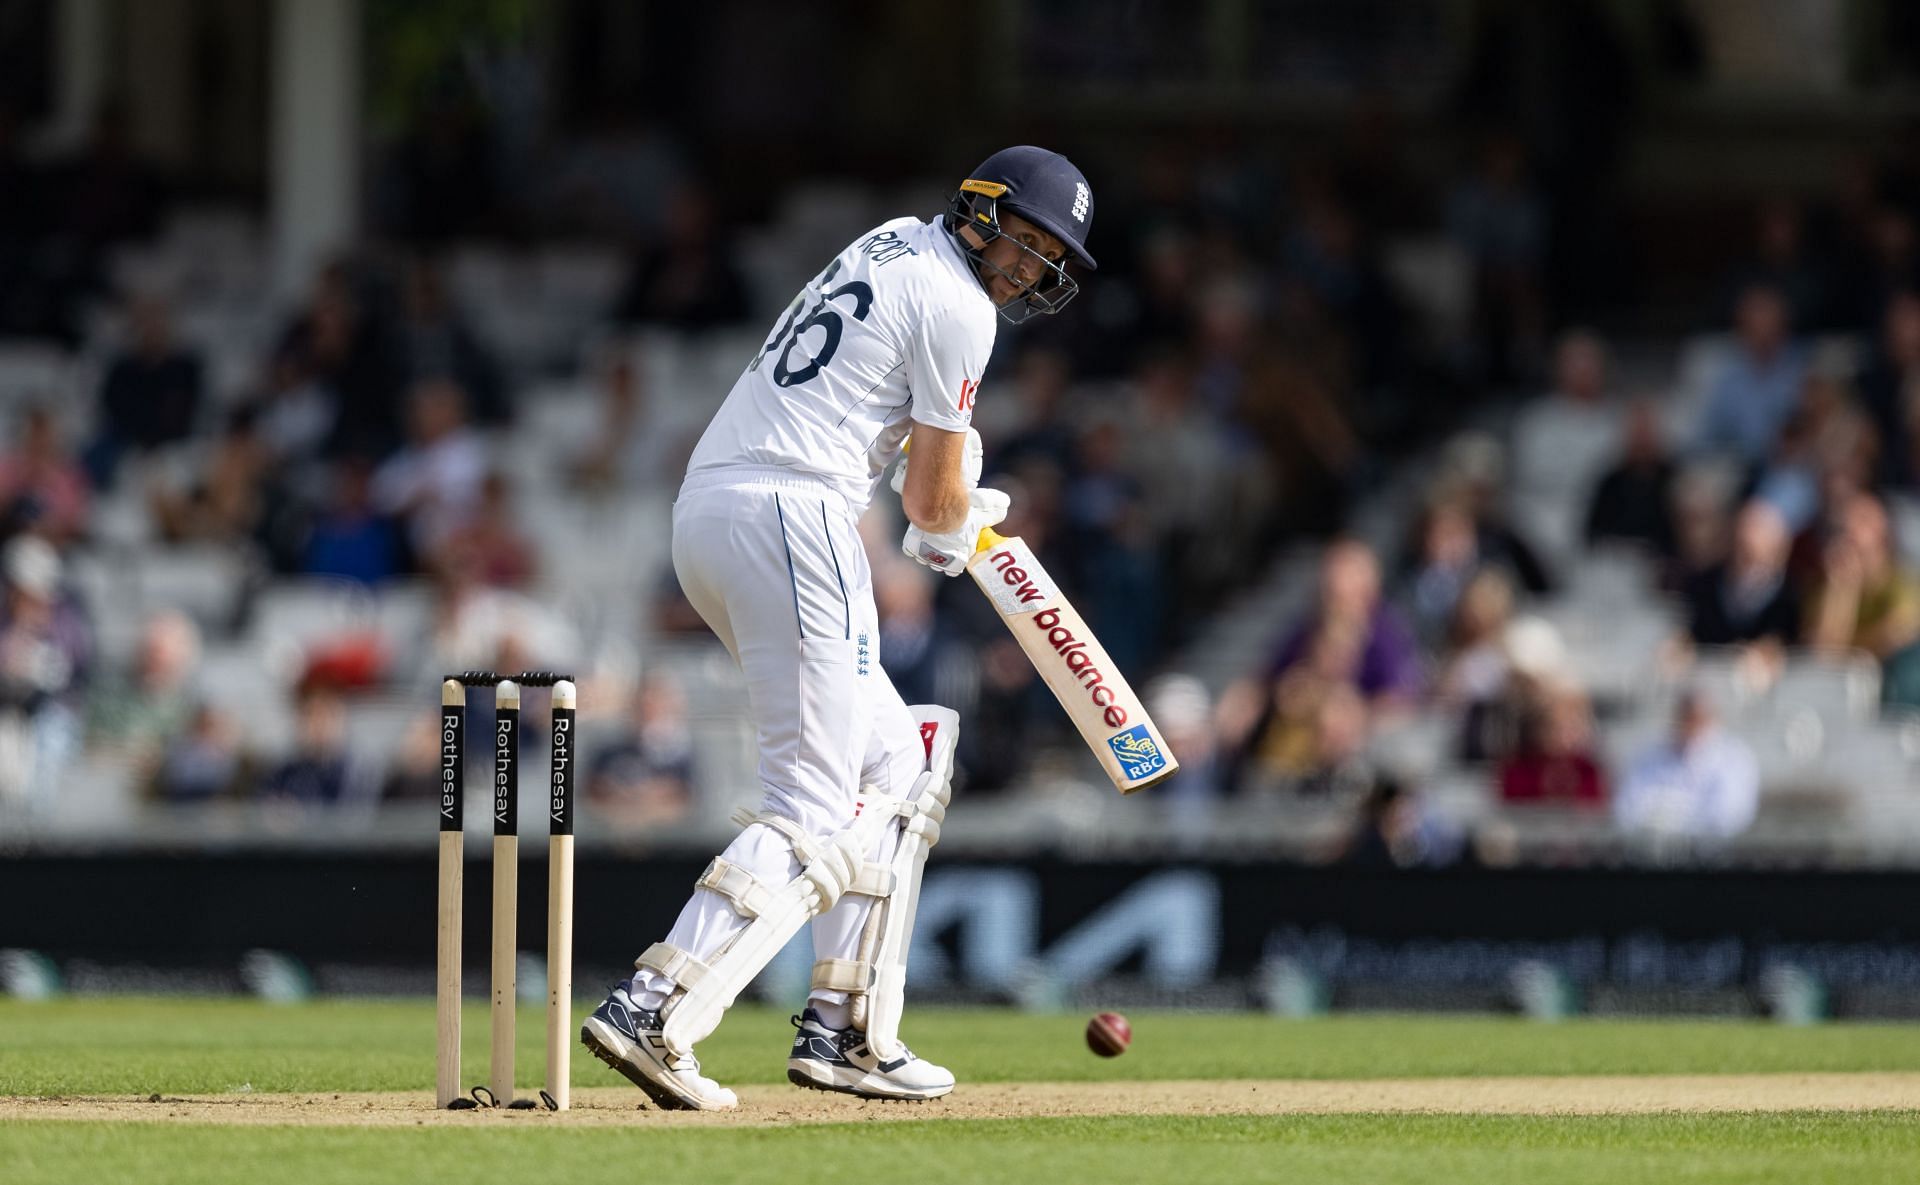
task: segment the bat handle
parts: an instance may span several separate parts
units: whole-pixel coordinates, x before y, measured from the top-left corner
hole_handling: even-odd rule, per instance
[[[1005,537],[1001,535],[991,527],[983,527],[978,538],[975,554],[990,550],[1005,541]]]

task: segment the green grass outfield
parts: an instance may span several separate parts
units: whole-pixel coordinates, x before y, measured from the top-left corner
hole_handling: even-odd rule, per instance
[[[914,1184],[996,1181],[1128,1181],[1473,1182],[1478,1185],[1556,1182],[1907,1182],[1920,1178],[1920,1112],[1602,1116],[1391,1115],[1157,1116],[919,1120],[774,1128],[559,1127],[536,1118],[508,1127],[203,1126],[147,1121],[0,1120],[0,1182],[247,1182],[252,1185],[431,1180],[799,1183],[904,1177]],[[1549,1026],[1499,1019],[1348,1017],[1299,1023],[1248,1015],[1134,1014],[1135,1048],[1119,1060],[1094,1059],[1081,1045],[1082,1018],[974,1011],[915,1010],[906,1036],[969,1083],[1891,1071],[1920,1072],[1920,1026],[1835,1025],[1803,1029],[1729,1023],[1580,1022]],[[432,1001],[325,1003],[287,1007],[236,1001],[117,999],[0,1004],[0,1096],[430,1090],[433,1059]],[[729,1084],[781,1082],[788,1029],[784,1013],[739,1008],[702,1051],[710,1073]],[[541,1076],[543,1016],[530,1009],[520,1016],[520,1083],[531,1092]],[[466,1078],[478,1081],[487,1062],[485,1008],[467,1010]],[[575,1051],[574,1083],[603,1088],[620,1082],[583,1051]]]

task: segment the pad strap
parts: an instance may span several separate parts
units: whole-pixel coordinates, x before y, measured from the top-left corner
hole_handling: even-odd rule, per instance
[[[862,960],[830,959],[817,960],[812,968],[811,989],[858,993],[865,992],[871,983],[872,965]]]
[[[636,968],[651,971],[688,990],[695,988],[710,972],[709,966],[681,948],[665,942],[657,942],[645,950],[636,961]]]
[[[731,821],[744,828],[756,824],[764,825],[779,832],[787,841],[803,865],[811,863],[821,855],[819,842],[792,820],[773,814],[755,812],[748,808],[739,808],[730,815]]]
[[[716,857],[697,881],[696,887],[710,890],[726,898],[738,914],[749,919],[757,917],[771,907],[773,890],[744,868]]]
[[[813,884],[820,897],[820,913],[830,909],[857,880],[866,861],[862,849],[865,837],[853,830],[843,831],[823,840],[810,836],[798,823],[784,817],[767,813],[756,813],[743,808],[732,813],[732,820],[744,826],[759,824],[779,832],[787,841],[802,865],[801,876]]]

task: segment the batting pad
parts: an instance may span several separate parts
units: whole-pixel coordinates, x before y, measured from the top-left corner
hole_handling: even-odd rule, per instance
[[[766,826],[782,835],[802,865],[799,874],[785,884],[770,885],[738,866],[717,858],[700,877],[697,885],[721,895],[749,924],[705,963],[672,943],[654,943],[635,963],[669,980],[680,990],[662,1007],[662,1039],[670,1053],[686,1058],[716,1027],[737,996],[811,918],[828,909],[857,884],[878,885],[871,877],[863,883],[864,853],[872,847],[882,827],[905,807],[899,799],[874,801],[850,826],[823,840],[808,835],[796,822],[779,816],[738,811],[733,820],[745,826]]]
[[[813,987],[847,991],[854,1025],[864,1030],[870,1047],[883,1061],[897,1056],[908,958],[922,874],[929,850],[938,840],[951,794],[951,779],[960,717],[953,710],[933,705],[915,705],[910,708],[928,747],[927,766],[895,813],[901,820],[901,833],[890,864],[890,892],[879,895],[868,917],[857,961],[823,960],[815,966]]]

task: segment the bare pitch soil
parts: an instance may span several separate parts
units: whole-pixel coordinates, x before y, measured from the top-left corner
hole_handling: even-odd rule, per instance
[[[641,1106],[635,1090],[609,1087],[575,1090],[572,1110],[562,1116],[541,1111],[436,1111],[419,1092],[0,1098],[0,1121],[58,1119],[249,1125],[414,1126],[433,1124],[563,1124],[571,1126],[754,1127],[944,1119],[994,1119],[1128,1115],[1202,1116],[1383,1113],[1559,1115],[1920,1109],[1920,1073],[1871,1072],[1609,1077],[1502,1077],[1337,1081],[1183,1081],[1159,1083],[1046,1083],[963,1086],[947,1099],[921,1104],[871,1102],[775,1085],[740,1088],[741,1107],[733,1112],[669,1113]]]

